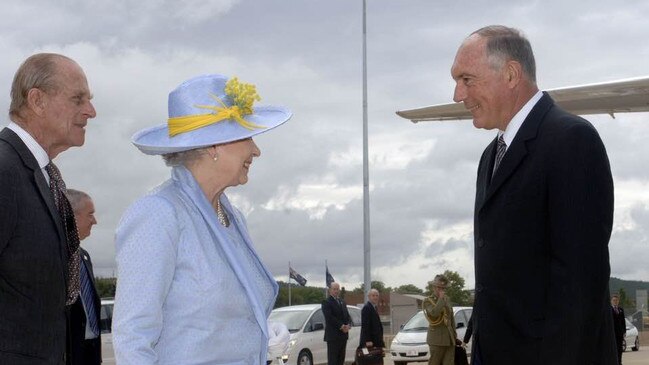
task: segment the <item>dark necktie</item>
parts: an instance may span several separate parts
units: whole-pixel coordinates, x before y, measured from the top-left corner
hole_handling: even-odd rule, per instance
[[[89,271],[86,266],[85,261],[79,264],[81,269],[80,275],[81,293],[81,297],[85,308],[87,313],[87,318],[89,326],[94,335],[98,336],[100,333],[99,327],[97,321],[97,315],[94,298],[92,291],[92,278]]]
[[[501,161],[505,154],[507,147],[502,134],[501,134],[499,138],[498,137],[497,149],[495,159],[494,168],[492,176],[493,178],[493,176],[497,170]]]
[[[59,171],[52,161],[44,168],[50,177],[50,189],[53,195],[55,204],[64,225],[67,239],[68,262],[67,273],[67,293],[66,304],[70,305],[77,300],[80,290],[80,281],[79,276],[80,270],[79,241],[77,228],[73,212],[70,204],[65,194],[67,190]]]

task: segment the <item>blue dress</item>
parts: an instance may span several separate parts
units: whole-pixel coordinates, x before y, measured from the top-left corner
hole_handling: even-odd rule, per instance
[[[172,172],[172,178],[130,206],[123,216],[116,233],[116,255],[118,276],[113,323],[113,341],[117,365],[149,365],[265,364],[268,339],[267,318],[273,307],[278,290],[277,283],[259,259],[253,247],[242,214],[230,205],[225,194],[221,196],[222,205],[229,214],[231,225],[226,228],[219,223],[215,211],[189,171],[183,167],[175,167]]]

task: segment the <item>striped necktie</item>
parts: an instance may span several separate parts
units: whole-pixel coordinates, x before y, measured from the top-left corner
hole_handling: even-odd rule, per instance
[[[492,175],[493,178],[493,176],[497,170],[506,152],[507,146],[507,145],[504,140],[503,135],[501,134],[498,139],[497,148],[495,159],[494,167]]]
[[[71,305],[77,300],[80,290],[80,281],[79,276],[80,270],[79,241],[76,223],[71,205],[65,194],[67,190],[62,178],[59,170],[54,163],[50,161],[50,163],[44,167],[50,178],[50,190],[53,194],[54,202],[65,228],[68,254],[67,281],[67,292],[66,305]]]
[[[81,262],[80,265],[81,270],[80,277],[81,289],[81,297],[87,314],[87,318],[90,328],[94,335],[98,336],[100,332],[97,320],[97,313],[93,294],[92,289],[92,278],[88,269],[85,262]]]

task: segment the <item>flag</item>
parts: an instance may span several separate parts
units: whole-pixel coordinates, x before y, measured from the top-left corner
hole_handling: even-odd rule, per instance
[[[290,278],[292,278],[301,286],[305,286],[307,282],[307,280],[293,269],[289,266],[289,272]]]
[[[328,266],[326,266],[326,286],[329,287],[330,287],[330,284],[335,281],[332,275],[329,273]]]

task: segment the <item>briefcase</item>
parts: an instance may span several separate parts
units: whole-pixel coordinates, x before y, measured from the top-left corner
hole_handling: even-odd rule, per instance
[[[383,365],[383,361],[384,353],[382,348],[378,347],[365,348],[363,347],[358,347],[356,351],[355,361],[356,365]],[[366,354],[363,350],[367,350]]]
[[[455,346],[455,357],[454,364],[457,365],[469,365],[467,357],[466,349],[462,346]]]

